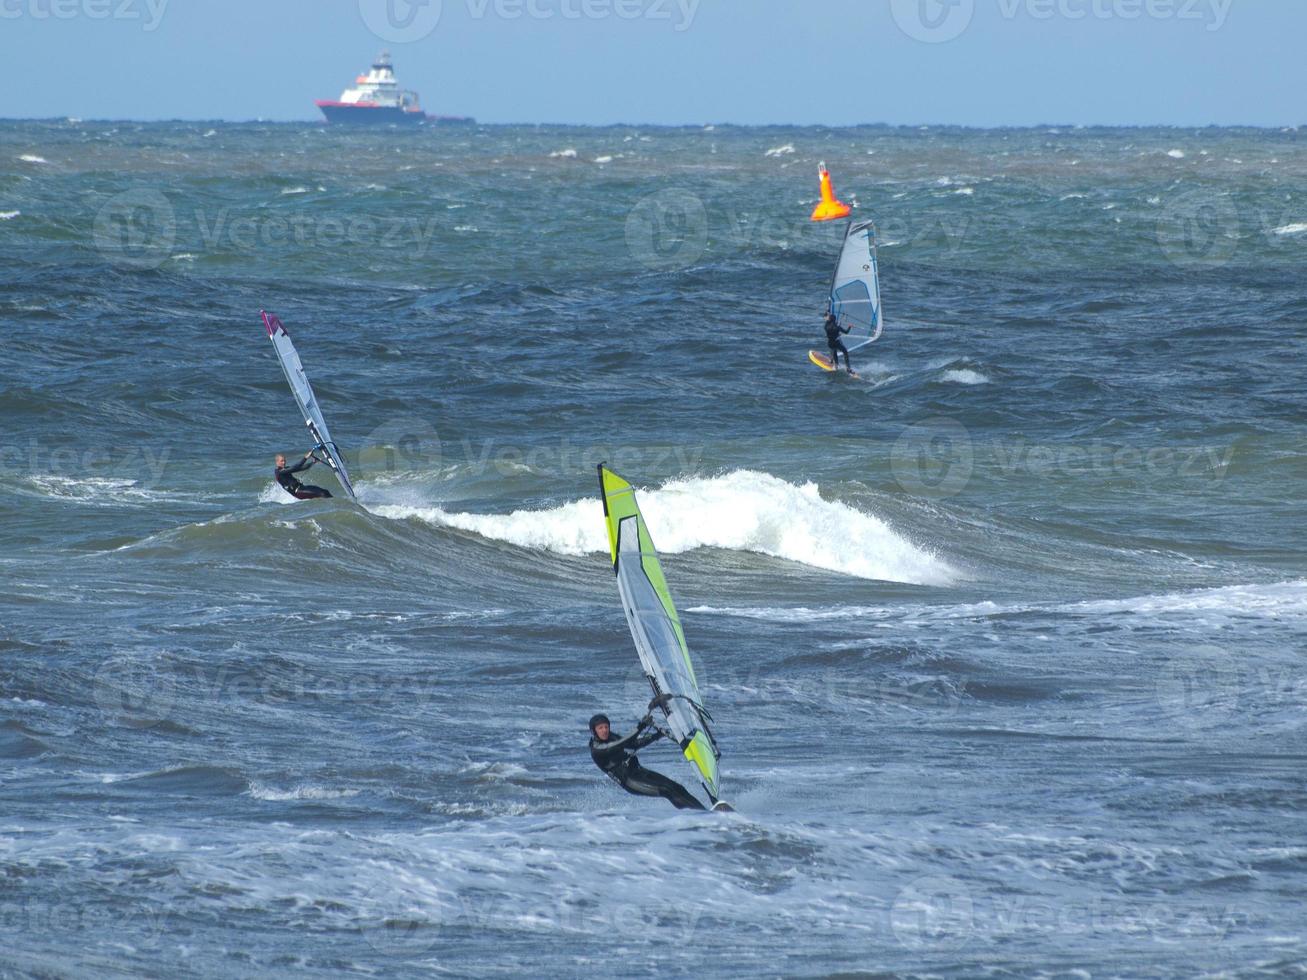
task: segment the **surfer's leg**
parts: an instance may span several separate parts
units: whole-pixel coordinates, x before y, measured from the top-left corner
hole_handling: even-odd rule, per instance
[[[656,772],[642,768],[630,775],[623,785],[629,792],[647,796],[660,796],[670,802],[679,809],[691,809],[706,810],[705,806],[682,786],[669,778]]]
[[[331,498],[332,494],[324,488],[312,485],[302,485],[299,491],[294,494],[296,498],[301,500]]]

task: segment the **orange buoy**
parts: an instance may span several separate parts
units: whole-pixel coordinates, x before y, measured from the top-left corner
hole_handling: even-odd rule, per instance
[[[812,213],[811,220],[815,222],[829,221],[850,216],[851,208],[835,198],[831,177],[824,161],[819,164],[819,176],[821,200]]]

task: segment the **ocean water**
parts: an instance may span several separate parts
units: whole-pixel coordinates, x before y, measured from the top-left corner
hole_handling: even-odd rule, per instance
[[[67,123],[0,123],[0,974],[7,976],[628,976],[1257,977],[1307,974],[1307,443],[1307,140],[1300,131],[484,127],[356,134],[307,125]],[[588,760],[585,719],[603,709],[626,731],[647,699],[607,561],[594,465],[603,459],[637,485],[679,607],[722,748],[723,791],[737,815],[689,814],[620,792]],[[886,334],[853,360],[861,378],[824,376],[809,364],[841,228],[808,223],[823,159],[842,198],[879,223]],[[283,317],[354,474],[360,501],[289,502],[271,480],[271,456],[310,448],[257,313]],[[692,783],[674,750],[652,746],[645,764]]]

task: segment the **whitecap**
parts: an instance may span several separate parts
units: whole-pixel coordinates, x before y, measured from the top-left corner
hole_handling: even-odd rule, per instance
[[[860,578],[928,585],[948,585],[958,576],[954,568],[934,554],[908,541],[880,518],[843,503],[824,499],[815,483],[793,484],[764,472],[741,470],[718,476],[674,480],[657,489],[640,491],[641,505],[663,554],[676,554],[707,547],[762,554]],[[521,547],[574,556],[606,551],[608,544],[603,522],[597,515],[598,500],[583,499],[545,510],[526,510],[505,514],[454,513],[440,508],[385,505],[369,509],[380,516],[395,519],[413,519],[472,532]]]

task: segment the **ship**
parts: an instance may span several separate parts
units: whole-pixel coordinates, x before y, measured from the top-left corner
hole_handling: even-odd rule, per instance
[[[328,123],[354,125],[413,126],[426,123],[449,124],[475,122],[468,117],[430,116],[421,108],[418,93],[398,88],[389,52],[383,51],[367,73],[357,76],[354,86],[345,90],[337,100],[316,100],[315,104],[322,112]]]

